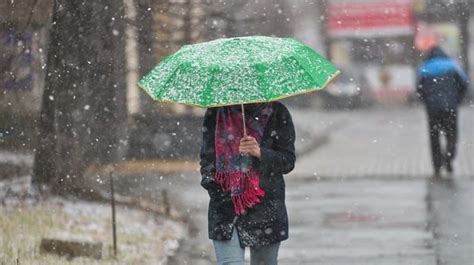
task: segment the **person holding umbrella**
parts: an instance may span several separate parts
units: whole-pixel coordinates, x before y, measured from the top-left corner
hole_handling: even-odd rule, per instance
[[[244,264],[244,248],[250,247],[252,264],[276,265],[280,242],[288,238],[288,218],[285,203],[285,183],[283,175],[288,173],[295,167],[295,131],[290,113],[286,107],[277,100],[321,89],[341,72],[309,47],[291,38],[276,38],[261,36],[250,37],[226,38],[185,46],[165,59],[140,80],[139,85],[154,99],[163,102],[173,102],[206,108],[203,124],[203,140],[200,152],[201,184],[208,192],[210,199],[208,217],[209,238],[213,240],[218,264]]]
[[[264,264],[268,265],[277,264],[277,257],[280,241],[288,239],[288,218],[285,203],[285,186],[283,175],[289,173],[295,166],[295,132],[291,116],[287,108],[280,101],[271,103],[246,105],[244,110],[245,126],[242,122],[242,108],[238,106],[211,108],[206,111],[203,129],[203,141],[200,155],[201,161],[202,186],[208,191],[210,196],[209,213],[209,237],[213,240],[218,264],[244,264],[244,247],[250,247],[251,255],[251,264]]]

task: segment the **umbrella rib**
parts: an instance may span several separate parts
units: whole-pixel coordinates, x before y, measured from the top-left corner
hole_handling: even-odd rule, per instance
[[[315,85],[319,88],[321,88],[317,81],[311,73],[310,69],[307,69],[307,67],[303,66],[300,61],[299,58],[295,58],[295,55],[292,55],[292,56],[288,58],[295,60],[299,68],[302,69],[305,74],[306,75],[311,79],[312,83],[317,84]]]
[[[161,86],[160,93],[161,95],[161,91],[163,91],[168,84],[172,77],[176,76],[176,74],[180,67],[180,64],[178,64],[174,69],[170,75],[166,78],[166,82],[163,83],[163,86]]]
[[[258,63],[254,63],[256,62],[255,57],[252,52],[253,51],[248,50],[248,46],[244,46],[245,50],[249,59],[250,57],[252,62],[251,68],[255,70],[255,73],[259,82],[265,83],[264,78],[257,69],[258,67]],[[267,95],[263,93],[259,90],[258,92],[266,99],[268,100],[269,99],[268,95]],[[260,46],[261,48],[265,48],[264,46]],[[256,43],[255,45],[259,46],[260,45]]]

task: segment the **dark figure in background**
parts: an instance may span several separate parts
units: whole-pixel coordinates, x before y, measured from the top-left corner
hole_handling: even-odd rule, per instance
[[[448,173],[452,173],[453,169],[452,163],[456,154],[458,106],[465,94],[468,86],[468,79],[466,75],[460,67],[438,47],[434,47],[427,52],[422,64],[418,70],[418,75],[417,94],[426,107],[428,117],[430,138],[432,157],[432,162],[434,169],[434,176],[439,178],[441,166],[445,167]],[[445,134],[447,145],[443,154],[440,142],[440,134]]]

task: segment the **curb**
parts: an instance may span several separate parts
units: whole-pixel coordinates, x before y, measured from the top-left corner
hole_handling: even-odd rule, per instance
[[[144,172],[162,174],[196,173],[199,172],[199,161],[193,160],[170,160],[149,159],[145,160],[125,161],[119,163],[100,165],[92,165],[85,171],[84,175],[101,175],[107,172],[112,168],[115,173],[122,174],[135,174]],[[329,134],[330,129],[329,129],[314,137],[299,148],[297,149],[296,156],[301,157],[328,143],[330,139]]]
[[[183,173],[199,172],[199,161],[171,160],[167,160],[153,159],[151,160],[144,160],[126,161],[113,164],[103,165],[93,165],[88,168],[84,174],[85,175],[101,175],[110,171],[112,167],[114,173],[123,174],[131,174],[144,172],[164,174]]]

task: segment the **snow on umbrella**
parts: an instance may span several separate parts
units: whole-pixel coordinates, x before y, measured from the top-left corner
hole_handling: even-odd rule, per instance
[[[186,45],[166,58],[141,79],[138,84],[155,100],[163,102],[172,102],[201,107],[205,108],[240,104],[269,102],[295,95],[305,93],[324,88],[333,78],[339,74],[339,70],[309,47],[291,38],[277,38],[260,36],[227,38],[191,45]]]

